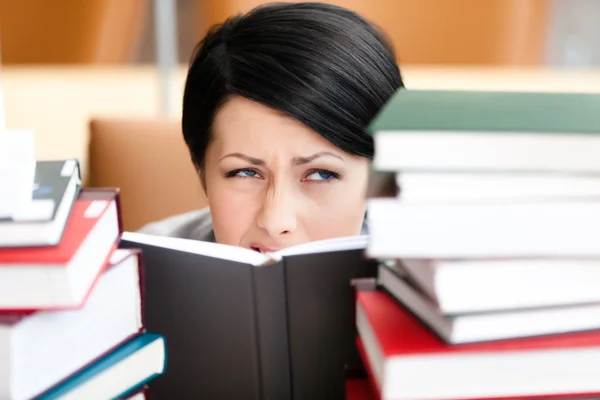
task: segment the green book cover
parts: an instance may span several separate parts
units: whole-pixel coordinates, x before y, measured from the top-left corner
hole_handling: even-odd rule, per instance
[[[382,131],[489,131],[557,133],[600,133],[600,94],[590,93],[498,92],[470,91],[439,91],[400,89],[381,110],[371,123],[369,130],[372,134]]]

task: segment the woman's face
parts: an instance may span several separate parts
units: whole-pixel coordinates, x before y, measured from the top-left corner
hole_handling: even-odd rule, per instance
[[[303,124],[272,109],[241,97],[232,97],[216,114],[212,129],[212,139],[205,158],[204,179],[217,242],[253,249],[263,252],[276,250],[311,241],[359,234],[366,208],[366,188],[368,177],[368,159],[346,153]]]

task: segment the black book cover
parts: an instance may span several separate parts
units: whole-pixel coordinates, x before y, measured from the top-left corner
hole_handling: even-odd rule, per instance
[[[290,382],[283,279],[282,262],[261,266],[256,266],[155,246],[122,240],[120,248],[141,248],[145,266],[145,306],[146,330],[165,335],[168,358],[168,367],[164,374],[149,384],[151,399],[194,398],[221,399],[290,399]]]
[[[360,358],[355,345],[355,294],[350,281],[356,278],[377,277],[377,262],[366,258],[363,249],[285,257],[287,310],[294,400],[345,399],[346,367],[360,363]]]
[[[344,399],[345,367],[360,362],[355,343],[354,293],[350,283],[353,278],[376,276],[377,264],[366,259],[362,249],[324,253],[287,256],[281,260],[257,266],[130,241],[122,240],[120,248],[141,248],[146,268],[145,288],[146,292],[145,314],[147,330],[165,335],[169,357],[168,367],[164,374],[149,384],[151,397],[155,399],[186,398],[279,400],[292,399]]]

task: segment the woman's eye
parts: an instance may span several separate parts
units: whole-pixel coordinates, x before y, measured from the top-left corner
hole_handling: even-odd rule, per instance
[[[251,178],[258,177],[259,175],[257,171],[250,169],[238,169],[228,172],[226,176],[229,177],[227,178],[234,177]]]
[[[335,172],[326,170],[316,170],[318,171],[314,171],[304,180],[313,181],[327,181],[339,179],[339,174]]]

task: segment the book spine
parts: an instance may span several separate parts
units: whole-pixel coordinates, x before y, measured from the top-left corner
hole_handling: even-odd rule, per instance
[[[285,274],[283,261],[257,267],[253,271],[253,285],[257,348],[260,372],[261,400],[279,400],[292,399],[292,388],[290,364],[290,352],[288,338],[287,313],[285,286]]]

